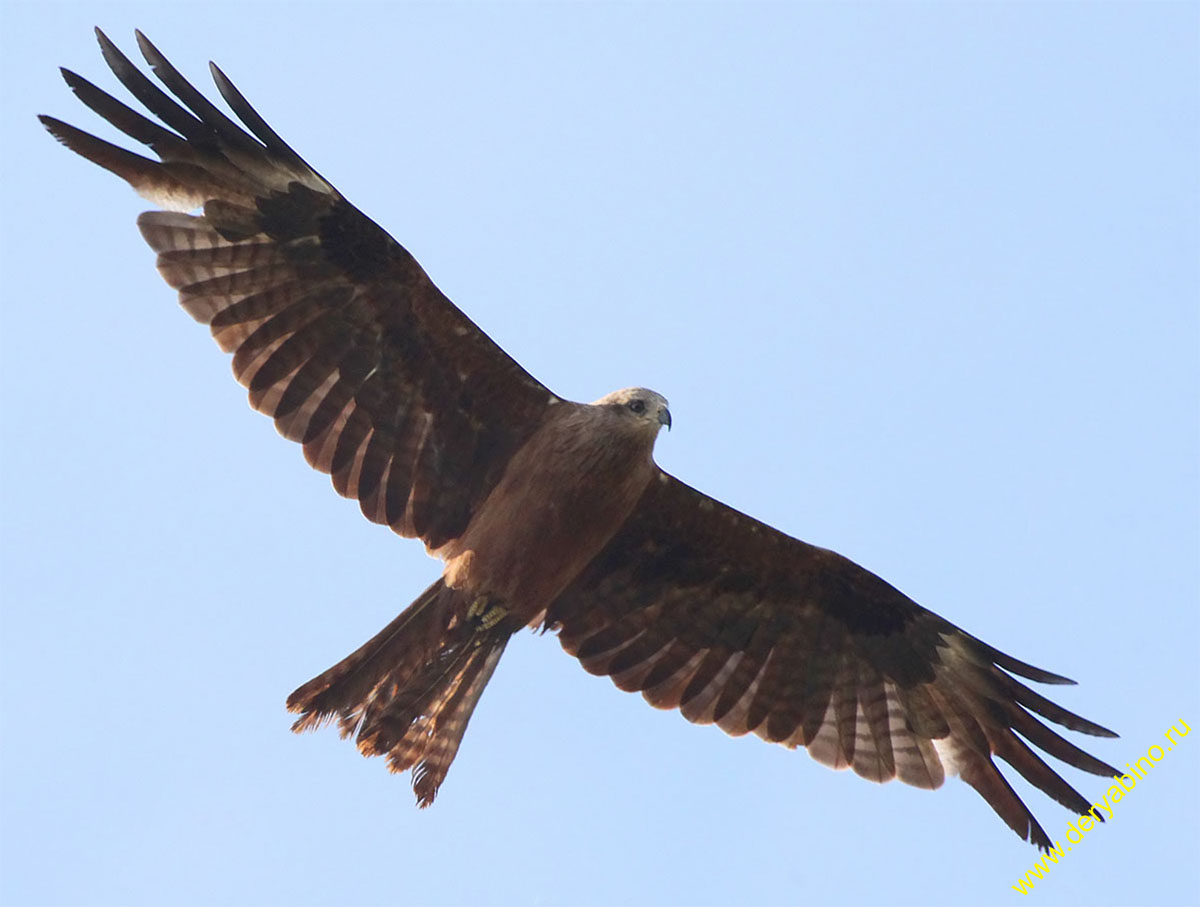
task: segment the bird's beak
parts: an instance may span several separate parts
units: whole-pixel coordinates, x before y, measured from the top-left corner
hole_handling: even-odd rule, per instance
[[[658,422],[669,430],[671,429],[672,421],[670,412],[665,406],[658,411]]]

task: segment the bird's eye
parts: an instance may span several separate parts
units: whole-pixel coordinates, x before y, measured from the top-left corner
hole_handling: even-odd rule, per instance
[[[646,406],[644,401],[640,399],[635,399],[628,404],[629,409],[636,414],[641,414],[645,412]]]

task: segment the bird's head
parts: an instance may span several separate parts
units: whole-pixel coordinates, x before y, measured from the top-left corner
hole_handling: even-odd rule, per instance
[[[610,407],[623,418],[635,420],[634,424],[642,426],[656,435],[661,427],[666,426],[669,430],[671,426],[671,417],[666,398],[650,389],[634,387],[615,391],[595,401],[593,405]]]

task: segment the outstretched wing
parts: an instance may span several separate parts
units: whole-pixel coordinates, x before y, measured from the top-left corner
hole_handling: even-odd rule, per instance
[[[835,769],[849,768],[875,782],[898,779],[921,788],[935,788],[955,772],[973,786],[1018,835],[1048,849],[1049,838],[991,760],[998,755],[1038,788],[1080,815],[1091,805],[1039,757],[1025,741],[1077,768],[1109,777],[1120,772],[1074,746],[1037,719],[1037,715],[1079,732],[1110,737],[1113,733],[1054,704],[1011,676],[1058,684],[1073,682],[1005,655],[920,606],[875,575],[834,552],[805,544],[711,499],[662,472],[645,493],[626,525],[548,610],[547,625],[560,628],[560,642],[591,673],[610,676],[622,690],[639,691],[658,708],[679,708],[690,722],[714,723],[731,735],[754,734],[789,747],[806,746],[815,759]]]
[[[158,254],[158,268],[190,315],[209,326],[222,349],[233,354],[234,375],[249,391],[251,405],[273,418],[281,434],[302,444],[309,463],[330,475],[339,493],[358,500],[366,517],[435,548],[462,533],[475,507],[497,481],[511,455],[535,429],[553,397],[444,297],[409,253],[343,197],[278,137],[215,65],[210,68],[219,91],[245,130],[208,101],[138,32],[137,41],[151,69],[183,106],[161,90],[97,30],[104,58],[123,85],[161,124],[140,114],[69,70],[62,74],[81,101],[121,131],[155,151],[158,161],[135,154],[48,116],[40,120],[67,147],[126,180],[143,196],[170,210],[144,213],[137,221],[145,239]]]

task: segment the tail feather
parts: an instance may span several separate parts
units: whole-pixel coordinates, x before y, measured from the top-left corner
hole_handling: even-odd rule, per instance
[[[287,710],[302,714],[292,728],[297,732],[314,729],[328,722],[335,716],[344,719],[364,708],[373,697],[376,689],[384,680],[392,680],[399,687],[405,686],[415,672],[437,655],[439,641],[447,629],[451,615],[447,613],[443,584],[440,579],[374,637],[349,656],[294,691],[287,699]]]
[[[413,765],[413,788],[422,809],[431,804],[456,755],[475,707],[507,644],[508,635],[489,646],[481,641],[454,680],[446,695],[413,724],[398,745],[393,747],[389,756],[391,770],[399,771]]]
[[[299,732],[314,729],[336,717],[343,736],[354,736],[363,755],[387,755],[391,771],[413,770],[413,783],[420,807],[431,804],[455,757],[473,711],[516,627],[506,619],[486,629],[465,618],[466,605],[461,596],[439,580],[376,636],[345,659],[296,690],[288,699],[288,710],[301,713],[292,730]]]

